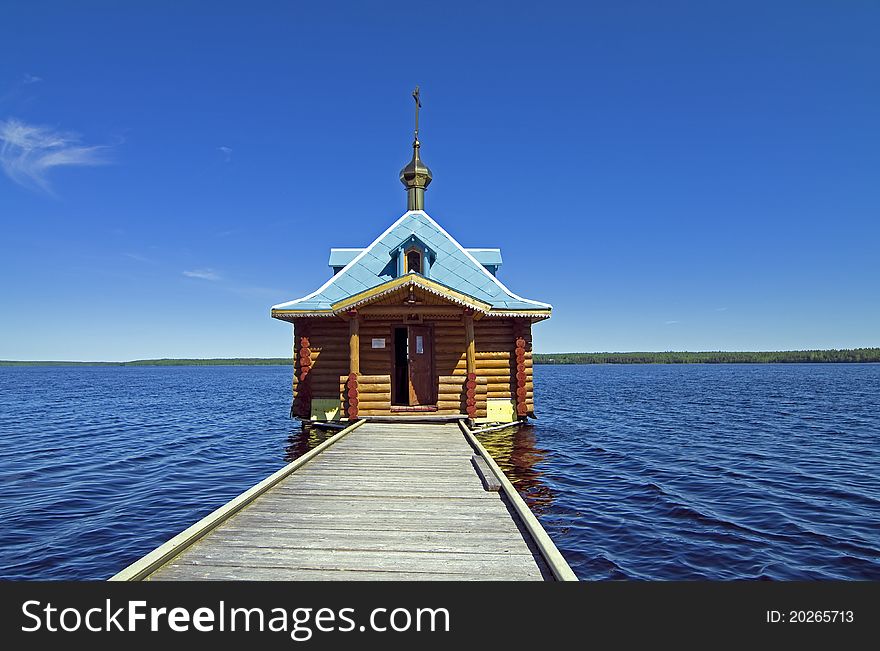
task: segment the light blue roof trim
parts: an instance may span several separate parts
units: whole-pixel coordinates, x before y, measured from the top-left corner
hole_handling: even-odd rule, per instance
[[[334,303],[397,277],[397,270],[393,254],[402,242],[414,235],[432,249],[437,256],[430,269],[430,278],[453,289],[492,305],[493,309],[506,310],[549,310],[551,305],[519,297],[510,291],[481,264],[473,254],[466,250],[423,211],[409,211],[395,222],[367,248],[359,251],[341,271],[332,277],[318,290],[299,299],[273,306],[273,309],[310,310],[329,310]]]
[[[485,266],[492,266],[496,268],[500,267],[502,263],[501,249],[497,248],[467,248],[466,251],[472,255],[479,263]]]
[[[342,268],[352,261],[357,255],[364,250],[360,248],[331,248],[328,266],[335,268]]]

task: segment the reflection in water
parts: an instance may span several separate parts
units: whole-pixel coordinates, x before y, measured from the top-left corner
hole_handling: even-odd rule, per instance
[[[535,429],[529,425],[522,425],[477,435],[479,440],[511,481],[530,508],[538,514],[543,513],[552,506],[555,495],[551,488],[542,481],[542,472],[535,467],[548,455],[545,450],[536,446]]]
[[[284,450],[284,462],[290,463],[336,434],[338,430],[316,427],[311,425],[303,422],[299,431],[294,430],[288,438]]]

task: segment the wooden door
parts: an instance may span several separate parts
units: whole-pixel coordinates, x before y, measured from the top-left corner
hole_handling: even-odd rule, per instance
[[[408,338],[409,346],[410,405],[432,405],[436,404],[434,376],[434,355],[432,329],[426,326],[409,326]]]

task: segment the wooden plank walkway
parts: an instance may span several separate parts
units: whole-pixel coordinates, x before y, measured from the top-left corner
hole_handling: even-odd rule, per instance
[[[369,422],[348,433],[199,538],[146,577],[151,580],[545,580],[554,576],[504,492],[486,492],[470,460],[474,451],[457,423],[377,423]]]

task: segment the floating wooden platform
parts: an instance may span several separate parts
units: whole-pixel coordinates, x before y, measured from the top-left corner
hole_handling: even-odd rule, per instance
[[[345,429],[110,579],[115,580],[576,580],[568,565],[504,475],[463,423],[423,422],[359,422]],[[487,472],[496,475],[497,483],[480,478]]]

